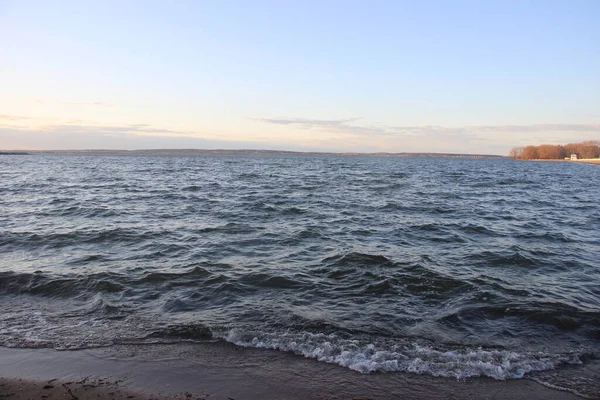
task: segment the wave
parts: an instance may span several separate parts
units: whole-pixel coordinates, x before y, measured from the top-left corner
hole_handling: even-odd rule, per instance
[[[127,273],[103,272],[88,274],[56,274],[37,271],[32,273],[7,271],[0,273],[0,294],[27,294],[45,297],[66,298],[77,298],[82,299],[92,297],[99,293],[122,293],[128,290],[139,290],[153,286],[158,287],[165,284],[173,286],[197,285],[211,277],[214,284],[214,274],[199,265],[188,267],[180,268],[178,272],[169,271],[137,272],[131,271]],[[223,264],[215,264],[215,269],[226,269],[229,265]]]
[[[133,243],[138,244],[150,239],[155,239],[170,234],[172,231],[164,230],[141,230],[130,228],[120,228],[116,227],[105,229],[92,229],[88,230],[82,229],[73,231],[45,233],[10,231],[4,233],[0,244],[0,248],[4,247],[9,248],[12,246],[20,249],[41,247],[58,248],[72,246],[75,244],[110,244]]]
[[[585,353],[571,352],[556,354],[542,352],[459,345],[435,345],[422,339],[373,336],[364,332],[336,327],[326,322],[304,320],[299,316],[298,329],[283,327],[264,328],[245,326],[234,327],[222,326],[210,326],[202,323],[168,324],[161,328],[159,321],[128,320],[127,309],[97,297],[83,305],[61,315],[63,322],[60,326],[38,314],[29,314],[29,321],[39,324],[23,336],[17,333],[24,326],[0,327],[0,344],[9,347],[33,348],[44,347],[67,350],[103,347],[120,344],[157,344],[187,342],[207,343],[222,340],[243,347],[283,351],[337,365],[362,373],[383,372],[404,372],[462,379],[473,377],[487,377],[499,380],[522,378],[534,372],[552,370],[565,365],[580,365],[596,356]],[[79,334],[68,336],[80,330]]]
[[[45,274],[40,272],[34,273],[0,272],[0,292],[4,294],[14,293],[15,294],[25,294],[54,297],[69,297],[87,296],[102,292],[119,292],[124,290],[126,286],[116,281],[119,275],[107,273],[93,274],[83,276],[77,275],[64,276],[51,274]]]
[[[289,352],[320,361],[339,365],[362,373],[377,372],[395,372],[399,371],[460,379],[483,376],[501,380],[522,378],[528,373],[553,369],[564,364],[582,364],[578,354],[573,353],[567,354],[525,353],[507,350],[476,348],[461,348],[442,350],[429,346],[423,346],[413,343],[387,346],[347,339],[340,339],[336,334],[329,334],[305,332],[265,332],[247,331],[240,329],[232,329],[226,332],[213,334],[213,336],[243,347],[250,347],[283,351]]]

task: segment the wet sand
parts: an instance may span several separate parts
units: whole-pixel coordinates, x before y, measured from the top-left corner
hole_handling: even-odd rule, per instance
[[[147,345],[121,346],[92,350],[58,351],[47,349],[0,349],[0,397],[11,399],[131,399],[164,399],[168,398],[220,400],[317,399],[519,399],[525,400],[544,399],[579,399],[573,394],[548,388],[528,379],[503,381],[481,378],[458,381],[451,379],[404,373],[386,373],[362,374],[337,366],[276,351],[240,348],[226,343],[208,344]]]
[[[123,399],[148,398],[145,394],[121,388],[117,382],[112,382],[102,379],[96,379],[86,378],[76,381],[60,381],[56,379],[42,380],[33,380],[21,378],[0,378],[0,398],[19,399],[102,399],[112,399],[119,400]]]

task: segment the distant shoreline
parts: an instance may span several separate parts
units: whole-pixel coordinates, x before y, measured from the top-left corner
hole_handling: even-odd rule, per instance
[[[271,150],[259,150],[241,149],[237,150],[219,149],[159,149],[137,150],[114,150],[91,149],[87,150],[38,150],[18,151],[14,150],[0,151],[0,155],[7,154],[33,155],[38,154],[62,154],[85,155],[262,155],[281,156],[285,155],[298,156],[320,156],[353,157],[422,157],[455,158],[486,159],[490,158],[497,159],[505,159],[505,156],[486,154],[433,153],[418,153],[402,152],[398,153],[382,152],[369,153],[351,152],[309,152],[293,151]]]

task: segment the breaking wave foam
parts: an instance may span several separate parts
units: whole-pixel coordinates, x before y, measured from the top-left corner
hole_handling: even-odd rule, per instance
[[[462,348],[447,350],[437,349],[431,346],[423,346],[415,343],[389,344],[366,343],[359,340],[343,339],[331,334],[303,332],[299,333],[279,332],[247,332],[236,328],[219,333],[214,333],[213,337],[222,339],[240,346],[283,351],[289,352],[320,361],[335,364],[363,373],[379,371],[384,372],[399,371],[460,379],[483,376],[501,380],[522,378],[527,373],[553,369],[562,364],[582,364],[577,354],[518,353],[513,351],[478,348]]]

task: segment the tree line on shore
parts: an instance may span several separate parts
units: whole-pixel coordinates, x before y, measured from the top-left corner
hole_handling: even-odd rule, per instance
[[[554,145],[546,144],[535,146],[516,147],[512,149],[509,154],[509,157],[513,159],[524,160],[530,160],[541,159],[545,160],[569,158],[572,154],[576,155],[578,159],[583,159],[600,158],[600,141],[585,141],[580,143],[572,143],[564,145]]]

